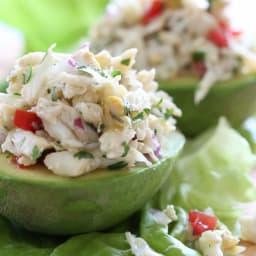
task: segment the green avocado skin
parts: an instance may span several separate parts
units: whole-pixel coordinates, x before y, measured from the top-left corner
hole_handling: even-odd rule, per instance
[[[183,115],[178,121],[178,126],[185,135],[191,137],[195,136],[207,129],[217,124],[218,119],[222,116],[226,116],[232,126],[239,127],[244,120],[250,115],[255,114],[256,106],[256,102],[255,98],[256,92],[256,75],[251,75],[249,76],[243,76],[223,82],[215,84],[204,99],[197,105],[194,102],[195,91],[198,85],[198,80],[189,78],[179,79],[175,79],[172,81],[159,81],[160,89],[164,90],[173,97],[175,103],[182,109]]]
[[[37,177],[36,170],[29,171],[34,173],[29,176],[26,175],[26,170],[17,169],[14,165],[10,168],[9,160],[3,155],[0,156],[0,213],[11,221],[23,227],[28,230],[50,234],[68,235],[103,230],[116,224],[122,221],[139,209],[157,192],[170,173],[174,161],[184,144],[184,137],[176,132],[174,138],[169,140],[170,146],[169,156],[154,164],[150,167],[138,167],[127,170],[118,170],[112,171],[108,170],[93,173],[77,178],[67,178],[61,177],[51,174],[45,177]]]

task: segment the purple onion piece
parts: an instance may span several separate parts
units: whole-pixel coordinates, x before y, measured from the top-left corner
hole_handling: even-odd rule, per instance
[[[161,147],[161,146],[156,136],[154,134],[153,138],[154,142],[156,145],[156,146],[153,152],[154,152],[155,156],[159,158],[161,158],[161,153],[160,155]]]
[[[82,44],[80,48],[81,49],[89,49],[89,44],[90,43],[86,42]]]
[[[75,119],[74,120],[74,126],[77,128],[83,129],[84,131],[84,126],[83,122],[81,118],[77,118]]]
[[[74,59],[70,58],[69,60],[68,58],[68,64],[72,67],[76,67],[77,65],[76,61]]]

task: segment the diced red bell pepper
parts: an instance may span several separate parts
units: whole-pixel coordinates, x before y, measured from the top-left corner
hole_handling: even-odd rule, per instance
[[[192,63],[194,69],[197,76],[202,77],[205,73],[207,70],[207,68],[204,62],[202,61],[195,61],[194,63],[193,61],[193,65]]]
[[[11,162],[15,164],[21,169],[25,169],[28,167],[22,164],[19,164],[18,161],[18,159],[21,157],[13,155],[11,157]]]
[[[150,7],[145,13],[141,20],[141,24],[145,25],[151,22],[151,21],[162,13],[164,9],[164,4],[163,0],[153,0],[151,5]]]
[[[217,46],[223,48],[225,48],[229,46],[229,44],[228,35],[226,31],[220,27],[218,27],[211,29],[208,33],[207,38],[211,41]]]
[[[221,29],[225,31],[225,33],[227,33],[233,37],[237,37],[241,35],[242,33],[242,31],[233,29],[228,22],[224,21],[220,21],[219,24],[221,28]]]
[[[42,120],[38,117],[36,113],[32,112],[29,112],[21,109],[17,109],[14,116],[14,126],[21,129],[28,131],[34,132],[38,130],[42,129]]]
[[[189,223],[191,224],[192,228],[192,234],[195,235],[200,235],[204,232],[208,230],[214,230],[216,227],[218,219],[214,216],[209,215],[202,212],[191,210],[189,213]]]

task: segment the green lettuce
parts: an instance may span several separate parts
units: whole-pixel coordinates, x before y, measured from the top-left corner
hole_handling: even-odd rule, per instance
[[[254,156],[246,140],[236,131],[230,127],[226,121],[222,118],[216,128],[206,132],[195,139],[188,142],[181,156],[177,161],[174,170],[160,192],[160,204],[162,208],[171,203],[182,207],[187,210],[194,209],[203,210],[209,207],[213,209],[216,215],[228,226],[233,229],[241,210],[240,203],[255,200],[256,196],[256,189],[254,184],[250,175],[254,162]]]
[[[1,21],[9,24],[19,29],[24,33],[26,41],[27,51],[46,51],[47,48],[54,43],[57,43],[57,50],[60,51],[66,50],[80,39],[85,37],[93,23],[94,23],[103,12],[108,0],[45,0],[41,1],[29,0],[0,0],[0,13]]]
[[[11,224],[6,220],[0,216],[0,255],[3,256],[49,256],[55,247],[60,243],[64,241],[64,238],[59,238],[42,235],[22,230],[16,226]]]
[[[132,256],[129,244],[126,240],[124,233],[91,233],[86,235],[75,236],[55,249],[51,256],[69,256],[73,255],[86,256],[90,255],[91,256]]]
[[[251,116],[244,121],[239,130],[240,133],[246,138],[250,145],[253,152],[256,153],[256,114],[255,116]]]

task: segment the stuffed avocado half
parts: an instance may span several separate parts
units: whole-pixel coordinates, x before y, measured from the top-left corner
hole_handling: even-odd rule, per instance
[[[164,90],[173,96],[175,103],[182,109],[183,113],[182,117],[178,121],[178,127],[188,136],[194,136],[217,124],[218,120],[221,116],[227,117],[231,125],[237,128],[240,127],[241,123],[249,116],[255,114],[256,104],[255,100],[256,86],[256,74],[254,75],[250,75],[238,77],[224,82],[220,82],[213,86],[204,99],[200,103],[196,104],[194,102],[194,96],[196,88],[197,88],[198,80],[194,78],[185,78],[175,79],[171,81],[159,81],[160,89]]]
[[[138,70],[131,68],[135,62],[136,50],[131,48],[119,56],[113,58],[106,50],[94,55],[86,43],[82,48],[72,54],[55,53],[51,46],[46,54],[39,52],[27,54],[18,60],[7,78],[9,85],[5,93],[0,94],[1,151],[0,182],[1,199],[0,204],[0,214],[30,230],[47,233],[60,234],[72,234],[103,229],[119,222],[140,208],[150,198],[155,194],[170,173],[173,161],[183,146],[184,137],[175,131],[175,116],[180,116],[181,112],[165,92],[157,91],[158,85],[154,80],[154,71]]]
[[[150,199],[159,189],[169,175],[174,161],[184,145],[184,137],[177,133],[173,133],[168,139],[165,150],[165,156],[158,162],[148,167],[134,167],[130,169],[116,169],[115,171],[105,170],[99,170],[75,179],[67,178],[55,175],[42,166],[36,166],[26,170],[21,170],[14,165],[10,165],[9,161],[4,154],[0,158],[1,162],[0,173],[0,211],[3,216],[29,230],[50,234],[74,234],[105,229],[114,225],[123,220],[142,207],[146,201]]]
[[[113,55],[130,47],[137,47],[139,55],[136,67],[156,70],[156,77],[160,84],[161,89],[165,90],[173,97],[174,101],[183,110],[183,116],[178,125],[187,136],[195,135],[215,124],[220,116],[227,116],[231,123],[237,126],[251,113],[255,107],[253,96],[255,91],[255,65],[256,55],[250,43],[246,42],[242,32],[233,28],[226,14],[227,1],[220,0],[214,1],[198,1],[180,0],[176,1],[162,0],[117,1],[113,0],[109,3],[103,16],[91,31],[92,49],[107,48]]]

